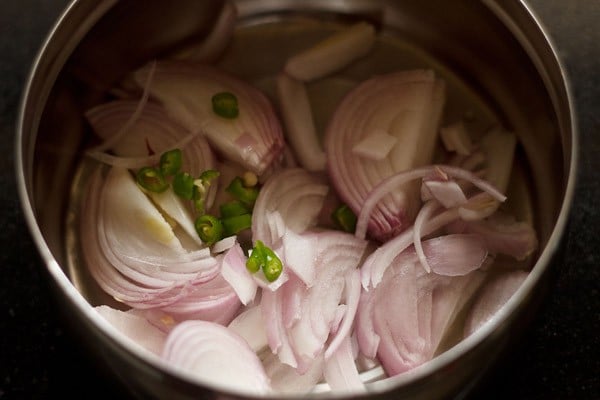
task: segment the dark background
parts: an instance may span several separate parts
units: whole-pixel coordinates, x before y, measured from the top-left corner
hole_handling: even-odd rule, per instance
[[[600,242],[599,214],[600,140],[600,0],[530,0],[530,4],[549,31],[570,76],[576,104],[581,146],[579,180],[570,227],[566,235],[566,256],[552,277],[550,291],[524,336],[473,397],[492,399],[599,399],[600,394],[600,276],[598,249]],[[43,264],[38,259],[21,214],[14,176],[14,134],[19,98],[31,64],[47,33],[67,2],[63,0],[0,0],[0,214],[0,399],[58,398],[62,396],[90,398],[121,398],[125,392],[96,369],[66,328],[51,297]]]

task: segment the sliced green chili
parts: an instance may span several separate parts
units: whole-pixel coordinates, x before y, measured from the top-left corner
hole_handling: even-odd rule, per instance
[[[265,256],[266,254],[266,260],[262,268],[266,279],[270,282],[274,282],[281,274],[283,270],[283,265],[281,261],[273,251],[269,248],[265,246],[264,251]]]
[[[254,273],[258,272],[261,268],[264,263],[266,256],[264,255],[263,248],[265,247],[262,241],[257,240],[255,245],[246,263],[246,267],[249,272]]]
[[[139,185],[144,189],[149,191],[158,193],[163,192],[168,189],[169,183],[165,179],[163,175],[159,169],[152,167],[144,167],[137,171],[136,180]]]
[[[251,213],[252,209],[245,204],[238,200],[233,200],[228,202],[220,204],[220,216],[223,218],[228,218],[242,215]]]
[[[226,191],[232,195],[236,199],[251,207],[253,206],[258,196],[259,190],[257,187],[246,187],[243,183],[243,181],[241,177],[234,178],[226,189]]]
[[[252,215],[247,213],[242,215],[234,216],[228,218],[224,218],[221,220],[223,225],[224,233],[226,237],[229,236],[236,235],[240,232],[251,227],[252,219]]]
[[[206,184],[206,183],[210,184],[213,180],[220,176],[220,172],[216,170],[206,170],[201,173],[201,174],[199,178],[202,182]]]
[[[344,204],[336,209],[332,214],[332,218],[337,226],[343,230],[347,232],[354,232],[356,228],[357,217],[353,212],[348,206]]]
[[[210,246],[223,238],[223,225],[219,219],[209,214],[205,214],[198,217],[195,221],[195,228],[201,240]]]
[[[251,254],[246,263],[247,269],[252,273],[258,272],[259,269],[262,269],[266,279],[270,282],[274,282],[281,274],[283,270],[283,264],[276,254],[261,241],[257,240]]]
[[[199,214],[204,214],[205,210],[205,203],[208,191],[211,185],[213,180],[217,178],[221,174],[215,170],[207,170],[202,173],[198,179],[194,180],[194,184],[192,198],[193,203],[196,210]]]
[[[176,174],[180,170],[182,163],[182,151],[179,149],[173,149],[162,154],[160,160],[160,170],[164,176],[172,176]]]
[[[176,194],[181,197],[185,199],[192,200],[194,193],[194,179],[189,173],[185,172],[178,172],[174,177],[172,183],[173,189]]]
[[[233,94],[229,92],[221,92],[214,95],[211,100],[214,113],[223,118],[232,119],[236,118],[239,114],[238,104],[237,97]]]

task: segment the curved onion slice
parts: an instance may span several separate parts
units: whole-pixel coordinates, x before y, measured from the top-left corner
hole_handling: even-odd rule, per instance
[[[326,132],[325,143],[329,171],[334,185],[341,198],[356,214],[360,212],[370,192],[385,179],[400,172],[431,163],[445,97],[444,83],[429,70],[414,70],[397,72],[374,77],[360,84],[345,97],[333,116]],[[379,201],[369,221],[369,231],[374,238],[384,240],[405,229],[414,217],[419,205],[419,187],[412,182],[405,184]],[[381,136],[382,132],[397,139],[385,157],[381,160],[353,156],[353,148],[373,134]]]
[[[461,232],[477,234],[481,236],[485,242],[487,247],[491,253],[498,253],[508,255],[518,260],[524,260],[536,250],[538,245],[537,235],[533,227],[528,222],[518,222],[511,216],[505,214],[498,211],[493,215],[485,220],[465,222],[460,228]]]
[[[264,394],[271,390],[269,380],[258,357],[241,337],[225,327],[214,323],[202,321],[185,321],[173,329],[167,338],[162,357],[170,364],[183,371],[189,376],[198,379],[206,385],[214,385],[257,395]]]
[[[221,257],[212,257],[208,249],[186,252],[174,238],[170,227],[149,201],[141,192],[127,171],[116,168],[110,170],[104,184],[100,168],[92,175],[82,206],[81,230],[83,255],[93,277],[104,290],[118,300],[135,308],[161,310],[174,318],[181,319],[190,316],[227,323],[232,318],[240,305],[234,290],[220,277]]]
[[[257,89],[236,78],[210,66],[189,62],[161,61],[156,64],[155,75],[150,87],[150,93],[162,103],[172,117],[192,132],[202,132],[216,149],[229,159],[260,175],[275,161],[281,157],[284,146],[282,130],[273,108],[267,97]],[[212,109],[212,96],[222,92],[230,92],[236,96],[240,115],[233,119],[223,118],[214,113]],[[145,67],[135,73],[135,80],[141,85],[145,82],[150,67]]]
[[[355,363],[355,359],[352,348],[352,341],[349,335],[343,341],[340,347],[334,352],[333,356],[326,361],[324,371],[325,380],[331,389],[337,392],[361,392],[365,391],[365,386],[360,376]]]
[[[289,230],[296,233],[302,232],[315,225],[325,197],[329,189],[318,176],[301,169],[284,169],[269,178],[261,189],[253,210],[252,229],[253,239],[263,241],[268,247],[279,247],[284,234]],[[279,217],[273,216],[278,213]]]
[[[105,305],[95,307],[95,310],[118,330],[126,336],[134,346],[140,346],[157,355],[161,355],[166,338],[165,333],[148,322],[148,320],[131,312],[127,312],[118,310]]]
[[[223,259],[223,263],[221,273],[223,277],[233,288],[237,294],[242,304],[246,305],[252,301],[256,294],[258,286],[246,268],[246,258],[240,245],[237,243],[227,251]]]
[[[456,316],[463,308],[465,304],[482,282],[485,275],[477,271],[458,277],[446,277],[431,273],[426,273],[416,265],[416,255],[409,257],[401,254],[395,260],[391,268],[387,269],[382,283],[372,292],[364,292],[359,307],[356,329],[360,350],[368,357],[372,357],[376,354],[387,374],[391,376],[405,372],[433,358]]]

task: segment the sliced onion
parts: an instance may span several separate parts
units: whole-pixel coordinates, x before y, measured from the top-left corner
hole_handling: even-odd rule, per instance
[[[305,394],[313,391],[317,383],[322,379],[324,363],[323,359],[319,358],[313,362],[309,370],[301,374],[294,368],[286,364],[281,362],[277,355],[270,354],[264,359],[263,363],[267,374],[271,380],[271,384],[274,390],[279,393],[288,394]]]
[[[321,171],[325,169],[326,161],[325,153],[319,141],[316,130],[312,114],[311,107],[306,89],[303,82],[298,81],[283,73],[278,76],[277,81],[278,96],[281,110],[286,129],[286,136],[294,151],[301,165],[306,169],[310,171]]]
[[[224,257],[221,272],[223,278],[233,287],[243,305],[247,305],[254,299],[257,289],[257,285],[253,278],[249,273],[246,267],[246,258],[240,245],[236,243],[235,245],[228,250]]]
[[[86,115],[96,134],[105,140],[105,143],[112,143],[111,148],[116,155],[122,157],[119,164],[125,167],[135,169],[145,166],[156,164],[162,152],[176,148],[181,148],[183,156],[182,169],[194,176],[198,176],[205,170],[214,168],[214,158],[211,150],[206,140],[200,135],[194,135],[172,120],[166,113],[163,107],[154,103],[149,103],[144,106],[134,122],[127,129],[127,134],[115,141],[113,139],[119,127],[128,122],[132,115],[137,112],[137,104],[133,101],[119,100],[100,105],[88,111]],[[199,246],[204,246],[194,229],[191,207],[184,205],[178,197],[171,190],[161,193],[152,193],[151,197],[161,208],[165,212],[178,223],[192,240]],[[116,158],[111,155],[91,153],[90,155],[103,161]],[[210,207],[214,194],[214,188],[208,197],[207,206]],[[147,156],[150,151],[155,154]],[[109,163],[114,165],[115,161]]]
[[[415,70],[398,72],[377,76],[365,81],[352,90],[343,100],[332,117],[326,133],[325,142],[329,170],[332,182],[343,201],[358,215],[372,191],[386,179],[401,172],[431,163],[437,136],[437,131],[445,98],[444,83],[435,77],[433,71]],[[405,229],[412,221],[419,207],[418,185],[408,181],[377,201],[372,216],[370,212],[369,232],[374,237],[382,241]],[[353,149],[371,133],[382,131],[398,139],[384,159],[376,160],[353,156]]]
[[[302,169],[285,169],[269,178],[261,189],[253,210],[252,228],[253,240],[261,240],[268,246],[272,248],[281,246],[281,240],[288,229],[293,232],[300,233],[315,225],[326,194],[329,190],[321,178]]]
[[[234,290],[224,281],[219,279],[220,259],[211,256],[207,249],[190,252],[185,251],[180,245],[170,245],[171,239],[165,245],[154,239],[156,235],[150,234],[140,218],[145,215],[155,228],[165,232],[164,236],[171,238],[170,228],[140,191],[126,171],[113,168],[108,175],[106,184],[102,180],[101,169],[92,175],[82,206],[81,233],[84,258],[92,275],[103,289],[117,300],[139,309],[161,310],[179,320],[190,316],[228,323],[240,305]]]
[[[518,260],[524,260],[537,249],[538,243],[536,233],[532,226],[525,222],[517,222],[513,217],[497,212],[493,216],[485,220],[464,223],[460,228],[462,232],[475,234],[481,236],[490,252],[508,255]]]
[[[331,389],[337,392],[346,393],[350,392],[355,393],[365,391],[365,387],[358,372],[354,359],[350,336],[346,336],[338,349],[334,352],[333,356],[326,361],[324,371],[324,376],[327,383]]]
[[[184,321],[172,330],[167,339],[163,353],[163,358],[171,365],[183,371],[190,377],[200,380],[204,385],[221,387],[258,395],[264,394],[271,391],[270,382],[258,357],[241,337],[224,327],[214,323],[202,321]]]
[[[227,158],[260,175],[275,161],[279,160],[284,148],[282,130],[273,108],[266,96],[257,89],[236,78],[209,66],[190,62],[162,61],[157,63],[155,75],[149,92],[164,105],[171,117],[186,127],[190,132],[202,132],[215,148]],[[240,115],[233,119],[222,118],[212,111],[212,96],[222,92],[230,92],[236,96]],[[150,70],[146,67],[135,73],[135,78],[139,85],[144,81]]]
[[[480,141],[480,147],[486,158],[486,179],[502,191],[506,191],[511,175],[516,145],[516,136],[511,132],[509,132],[500,127],[495,127],[488,132]]]
[[[364,238],[366,234],[368,225],[371,226],[373,219],[372,211],[377,209],[379,202],[399,187],[417,179],[421,179],[440,172],[456,179],[460,179],[468,181],[500,202],[506,201],[506,197],[492,185],[478,177],[469,171],[459,168],[446,165],[432,165],[398,173],[387,178],[380,183],[369,193],[361,207],[357,222],[355,235],[358,237]]]
[[[301,373],[308,370],[320,355],[330,356],[349,334],[357,307],[360,291],[359,276],[356,268],[367,244],[347,233],[330,231],[316,233],[320,238],[312,261],[315,265],[316,276],[312,286],[308,287],[294,275],[275,293],[264,292],[261,304],[264,317],[267,322],[267,334],[272,351],[278,355],[281,361],[297,369]]]
[[[365,55],[372,47],[375,40],[375,30],[373,26],[364,22],[360,22],[329,37],[310,48],[290,58],[287,62],[284,68],[285,72],[297,79],[305,81],[309,81],[323,77],[340,69],[357,59]]]
[[[164,332],[150,324],[145,318],[136,315],[132,313],[118,310],[105,305],[95,307],[95,310],[118,330],[128,338],[133,346],[139,346],[157,355],[161,355],[166,338],[166,334]]]
[[[262,315],[262,310],[260,306],[255,305],[246,309],[230,322],[228,328],[242,337],[255,352],[258,353],[269,345],[266,335],[265,326]]]
[[[456,316],[463,308],[466,302],[482,282],[484,274],[477,272],[458,277],[445,277],[432,273],[426,274],[415,264],[416,256],[410,257],[399,255],[394,261],[392,267],[387,269],[384,280],[372,293],[362,292],[366,299],[361,300],[356,329],[361,351],[367,356],[372,355],[375,346],[377,356],[389,376],[400,374],[420,365],[433,358]],[[374,342],[368,338],[374,332],[378,340]]]

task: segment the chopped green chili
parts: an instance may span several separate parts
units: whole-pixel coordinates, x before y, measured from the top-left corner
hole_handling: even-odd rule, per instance
[[[164,176],[172,176],[176,174],[180,170],[182,163],[182,151],[177,148],[166,152],[161,155],[160,160],[160,170]]]
[[[283,270],[283,265],[281,261],[273,251],[269,248],[265,246],[264,251],[266,255],[266,261],[263,266],[263,272],[266,278],[270,282],[274,282],[281,274]]]
[[[228,202],[220,204],[220,214],[222,218],[228,218],[242,215],[251,213],[252,209],[245,204],[237,200],[233,200]]]
[[[356,227],[357,217],[353,212],[348,206],[344,204],[337,208],[332,214],[332,218],[337,226],[343,230],[350,233],[355,231]]]
[[[224,218],[221,220],[223,225],[224,233],[226,237],[229,236],[236,235],[240,232],[251,227],[252,219],[252,215],[248,213],[243,215],[233,216],[228,218]]]
[[[215,170],[206,170],[201,173],[201,174],[199,178],[203,183],[209,184],[215,179],[220,176],[220,172]]]
[[[203,214],[205,211],[205,203],[208,191],[211,185],[213,180],[217,178],[221,174],[215,170],[207,170],[202,173],[198,179],[194,180],[194,184],[192,198],[193,203],[196,210],[199,214]]]
[[[201,240],[210,246],[223,238],[223,225],[219,219],[209,214],[205,214],[198,217],[195,221],[195,228]]]
[[[137,171],[136,180],[139,185],[144,189],[149,191],[158,193],[163,192],[168,189],[169,183],[165,179],[163,175],[159,169],[152,167],[144,167]]]
[[[172,183],[173,189],[176,194],[181,197],[185,199],[192,200],[194,193],[194,179],[189,173],[185,172],[178,172],[174,177]]]
[[[235,95],[229,92],[221,92],[214,95],[211,100],[214,113],[223,118],[232,119],[236,118],[239,114],[238,103],[237,99]]]
[[[242,177],[235,177],[226,189],[226,191],[232,195],[236,199],[251,207],[253,206],[258,196],[259,190],[257,187],[246,187],[243,183]]]
[[[252,273],[258,272],[259,269],[262,269],[266,279],[270,282],[274,282],[281,274],[283,270],[283,264],[276,254],[261,241],[257,240],[251,254],[246,263],[247,269]]]
[[[258,272],[261,268],[264,263],[265,256],[263,250],[265,246],[261,240],[257,240],[255,245],[246,263],[246,267],[249,272],[254,273]]]

